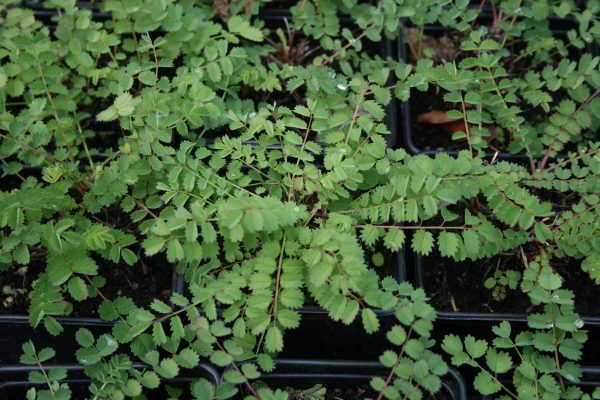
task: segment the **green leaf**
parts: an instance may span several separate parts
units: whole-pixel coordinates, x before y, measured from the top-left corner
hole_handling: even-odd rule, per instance
[[[58,286],[66,282],[72,275],[72,271],[70,267],[67,263],[55,262],[51,262],[49,261],[47,266],[49,279],[53,285]]]
[[[54,318],[49,316],[45,316],[44,319],[44,326],[50,335],[55,336],[56,336],[63,332],[64,330],[63,326]]]
[[[541,287],[547,290],[555,290],[561,287],[562,283],[561,277],[555,273],[546,271],[542,271],[539,276],[538,281]]]
[[[142,246],[144,248],[146,255],[151,256],[156,254],[161,251],[165,243],[166,239],[158,236],[152,236],[143,241]]]
[[[439,249],[441,256],[450,257],[457,253],[459,241],[459,237],[457,234],[448,232],[443,230],[439,235],[438,240]]]
[[[199,355],[195,351],[190,348],[184,348],[179,354],[175,356],[175,360],[181,367],[186,368],[192,368],[196,367],[199,363]]]
[[[68,283],[68,289],[70,294],[74,299],[78,301],[82,301],[86,299],[89,295],[87,286],[85,282],[81,278],[77,277],[72,277]]]
[[[142,83],[148,86],[152,86],[155,85],[156,81],[156,76],[154,72],[152,71],[142,71],[138,76],[138,80]]]
[[[183,247],[178,239],[174,238],[168,241],[167,248],[167,260],[172,263],[182,260],[184,258],[185,254]]]
[[[297,328],[300,324],[300,314],[296,311],[291,310],[283,308],[283,309],[278,310],[277,317],[278,322],[285,328],[292,329]]]
[[[461,340],[459,336],[455,335],[445,335],[442,345],[443,350],[447,352],[448,354],[453,355],[463,352],[463,345]]]
[[[94,343],[94,337],[92,333],[88,329],[84,328],[80,328],[76,333],[76,340],[79,345],[83,347],[91,347]]]
[[[536,237],[540,242],[544,243],[552,239],[553,234],[549,227],[542,222],[537,222],[535,225],[534,229]]]
[[[113,106],[119,116],[128,116],[132,114],[134,110],[136,105],[140,101],[137,99],[133,99],[130,93],[124,92],[117,97],[114,102]]]
[[[401,346],[407,338],[406,330],[402,327],[398,325],[394,325],[387,334],[387,337],[390,342],[397,346]]]
[[[257,362],[261,369],[266,372],[270,372],[274,370],[275,368],[275,364],[272,357],[266,354],[259,354],[257,358]]]
[[[49,360],[55,356],[56,354],[55,350],[51,348],[47,347],[45,348],[44,348],[38,353],[38,357],[37,357],[40,363],[43,363]]]
[[[30,259],[30,255],[29,250],[27,246],[23,244],[19,244],[15,249],[13,252],[13,256],[15,261],[20,264],[25,265],[29,263]]]
[[[500,374],[507,372],[512,366],[513,360],[507,352],[497,351],[492,348],[486,353],[486,363],[492,372]]]
[[[495,381],[493,377],[486,371],[481,371],[475,378],[473,382],[475,389],[480,393],[484,395],[490,395],[496,393],[501,390],[501,386],[499,382]]]
[[[215,394],[216,394],[214,386],[207,380],[203,378],[194,381],[191,386],[191,392],[195,399],[200,400],[211,400],[215,399]]]
[[[362,321],[365,331],[370,334],[374,333],[378,331],[380,326],[379,320],[377,316],[374,311],[368,308],[364,308],[361,315],[362,317]]]
[[[476,232],[470,230],[466,230],[462,232],[463,237],[463,241],[467,255],[472,257],[476,257],[479,253],[480,247],[480,241],[479,237]]]
[[[173,359],[169,358],[164,358],[160,363],[160,365],[155,367],[156,372],[160,375],[165,378],[173,378],[177,376],[179,372],[179,368],[177,364]]]
[[[366,111],[378,120],[380,120],[384,118],[385,114],[385,112],[383,108],[376,102],[372,100],[368,100],[363,103],[363,105]]]
[[[239,33],[243,37],[250,40],[259,42],[263,40],[263,36],[262,32],[258,29],[250,25],[248,21],[239,16],[232,16],[229,20],[227,24],[229,31],[233,33]]]
[[[142,385],[146,387],[151,389],[158,388],[160,385],[160,379],[158,375],[153,371],[145,371],[142,376],[141,381]]]
[[[150,308],[155,311],[162,314],[166,314],[171,312],[171,308],[169,305],[158,299],[154,299],[151,304]]]
[[[333,266],[329,263],[323,262],[316,265],[311,266],[309,270],[309,277],[311,284],[318,288],[322,286],[330,276],[333,270]]]
[[[474,359],[482,357],[486,353],[488,346],[487,342],[484,340],[477,340],[469,334],[464,341],[465,348],[468,354]]]
[[[162,345],[166,343],[167,339],[167,338],[166,334],[162,325],[160,322],[158,323],[153,324],[152,329],[152,336],[153,342],[157,345]]]
[[[268,351],[273,352],[280,352],[283,348],[283,336],[281,330],[276,326],[272,326],[268,328],[265,339],[265,347]]]
[[[224,367],[230,365],[233,361],[233,357],[229,354],[223,351],[219,350],[216,350],[210,357],[211,362],[216,365],[220,367]]]
[[[418,253],[423,255],[427,255],[431,252],[433,248],[434,240],[433,236],[430,231],[424,230],[417,230],[414,234],[412,240],[411,246],[414,251]]]
[[[264,225],[264,220],[262,214],[259,210],[255,209],[250,209],[245,212],[242,222],[244,226],[246,231],[251,232],[257,232],[262,230]]]
[[[405,239],[405,235],[403,229],[389,229],[387,233],[385,234],[384,239],[384,245],[391,251],[395,252],[402,248],[404,244]]]

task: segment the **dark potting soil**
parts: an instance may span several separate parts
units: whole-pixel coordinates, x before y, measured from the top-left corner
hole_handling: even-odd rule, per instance
[[[368,385],[360,385],[360,386],[345,388],[328,388],[325,397],[326,400],[362,400],[366,398],[366,397],[373,398],[377,397],[377,393]],[[298,397],[297,400],[303,399],[306,397]],[[291,397],[290,400],[297,398]]]
[[[424,393],[424,398],[428,400],[454,400],[454,398],[452,395],[446,388],[442,387],[438,392],[434,394],[427,392]]]
[[[281,69],[290,66],[300,66],[309,67],[317,57],[332,54],[332,52],[322,48],[318,40],[308,37],[301,32],[293,30],[292,16],[278,15],[280,16],[263,16],[264,25],[270,32],[267,36],[267,41],[270,45],[269,52],[260,55],[260,62],[269,70],[269,64],[277,64]],[[304,85],[291,92],[286,90],[286,82],[281,82],[282,89],[269,91],[264,90],[260,91],[241,83],[239,94],[240,101],[253,101],[255,109],[260,105],[271,105],[284,106],[292,109],[297,105],[306,103],[306,86]],[[385,59],[386,53],[385,48],[386,42],[376,43],[361,38],[363,52],[372,58],[378,56]],[[205,132],[203,136],[208,139],[212,139],[225,135],[238,135],[224,126],[217,129]],[[360,29],[347,21],[341,20],[340,25],[352,31],[355,38],[360,34]],[[339,63],[335,60],[326,66],[333,70],[330,75],[333,80],[336,75],[334,71],[340,71]],[[278,28],[282,31],[286,42],[282,43],[281,39],[277,34]],[[352,62],[352,67],[356,70],[360,69],[362,64],[358,62]],[[310,137],[309,140],[318,140],[318,137]],[[339,37],[344,44],[346,39]],[[354,51],[351,47],[347,52]],[[335,98],[332,102],[339,101]]]
[[[172,266],[164,260],[157,257],[149,259],[142,259],[132,266],[122,263],[116,264],[108,263],[96,260],[99,266],[99,274],[106,279],[106,284],[99,290],[106,299],[113,300],[120,296],[130,297],[137,306],[148,306],[156,297],[167,302],[171,294]],[[28,296],[32,284],[44,267],[44,260],[33,260],[26,266],[15,266],[6,271],[0,272],[0,287],[2,291],[0,309],[0,314],[14,314],[23,315],[27,314],[30,303]],[[103,300],[101,296],[97,295],[81,302],[72,301],[73,311],[71,316],[84,317],[96,317],[98,307]],[[88,291],[93,292],[94,288],[88,285]]]
[[[366,398],[376,398],[378,393],[373,390],[368,383],[362,383],[358,384],[354,382],[342,383],[329,383],[318,384],[320,388],[316,388],[314,381],[319,381],[311,379],[310,383],[294,385],[294,387],[288,387],[283,380],[281,385],[275,384],[268,385],[263,382],[256,382],[252,384],[256,388],[267,386],[274,390],[278,388],[287,391],[289,400],[308,400],[313,399],[336,400],[363,400]],[[245,387],[241,387],[244,396],[250,395],[250,391]],[[320,390],[325,389],[325,393],[323,396]],[[318,390],[320,392],[313,392],[313,389]]]
[[[104,268],[100,267],[100,273],[106,280],[106,285],[99,290],[106,299],[113,300],[121,296],[130,297],[137,306],[146,307],[156,298],[167,302],[171,295],[172,266],[164,260],[154,258],[150,260],[141,260],[132,266],[122,263],[116,265],[112,264]],[[97,316],[98,307],[104,301],[100,295],[81,302],[73,302],[73,316]]]
[[[415,146],[424,151],[457,151],[469,148],[466,140],[452,140],[452,132],[442,125],[423,122],[418,122],[418,116],[433,111],[441,111],[458,110],[459,104],[445,102],[443,97],[446,92],[437,86],[431,87],[425,92],[414,89],[411,91],[410,104],[410,116],[412,131],[412,141]],[[406,45],[406,53],[409,61],[415,64],[417,57],[414,52],[422,54],[427,51],[434,64],[442,64],[455,61],[457,64],[470,54],[460,51],[460,44],[464,39],[464,35],[458,32],[444,30],[437,27],[425,32],[420,49],[417,40],[418,30],[409,28],[407,36],[413,47]],[[503,137],[500,131],[495,133],[499,136],[494,138],[494,127],[487,126],[490,131],[489,142],[489,151],[493,152],[498,151],[507,152],[510,138],[505,132]],[[511,76],[519,76],[531,68],[530,57],[524,57],[520,62],[506,66]],[[527,120],[534,123],[546,112],[540,112],[541,109],[533,109],[522,101],[523,113]],[[565,92],[560,91],[554,94],[554,103],[558,104],[562,99],[567,97]],[[518,54],[522,47],[522,43],[517,43],[510,46],[514,53]],[[565,151],[576,150],[576,146],[569,144]],[[564,37],[563,33],[556,33],[558,39]],[[588,138],[583,138],[582,142],[588,139],[593,139],[594,135]],[[578,54],[573,54],[573,59],[577,59]]]
[[[531,304],[529,297],[518,288],[514,290],[508,288],[504,299],[493,299],[492,290],[484,287],[484,282],[488,277],[492,277],[496,268],[503,269],[514,269],[522,273],[523,269],[516,253],[515,254],[476,261],[469,261],[457,262],[440,256],[437,253],[423,258],[422,264],[424,275],[424,286],[433,306],[441,311],[476,312],[499,312],[523,314],[539,310]],[[575,310],[582,315],[600,315],[600,305],[597,301],[598,288],[585,272],[581,270],[579,260],[570,263],[557,263],[552,265],[555,269],[564,279],[563,288],[574,290],[576,295],[575,302]]]
[[[453,140],[452,135],[440,125],[417,122],[419,115],[434,111],[448,111],[455,108],[456,105],[452,103],[446,103],[443,98],[445,92],[439,86],[430,86],[428,91],[424,92],[414,89],[411,90],[410,104],[410,119],[412,122],[412,140],[414,145],[422,151],[458,151],[464,149],[468,149],[468,143],[464,140]]]
[[[323,400],[364,400],[365,398],[376,399],[379,393],[374,390],[368,383],[362,384],[350,384],[344,385],[338,384],[324,385],[326,392]],[[288,400],[305,400],[312,399],[315,397],[311,397],[305,393],[306,389],[311,387],[307,385],[305,389],[295,389],[285,388],[289,393]],[[434,394],[428,392],[424,392],[425,399],[432,400],[451,400],[452,397],[448,391],[442,387],[440,391]]]
[[[33,265],[23,266],[18,265],[0,273],[0,286],[2,291],[1,295],[0,314],[26,314],[29,306],[29,301],[27,294],[31,286],[31,282],[35,279],[33,275],[37,276],[37,272],[33,273],[31,271]]]

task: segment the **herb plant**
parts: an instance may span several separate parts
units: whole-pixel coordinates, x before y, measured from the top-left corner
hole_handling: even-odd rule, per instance
[[[416,399],[439,390],[447,365],[434,351],[432,333],[435,313],[423,291],[399,280],[391,266],[405,249],[425,256],[434,250],[457,261],[475,261],[513,251],[526,256],[520,269],[485,283],[501,298],[506,286],[526,292],[537,309],[529,317],[530,332],[512,338],[508,322],[496,327],[493,345],[469,337],[447,336],[442,346],[456,366],[468,365],[481,369],[473,385],[485,395],[505,390],[509,398],[578,398],[579,362],[586,337],[573,291],[561,288],[564,278],[551,268],[553,259],[573,259],[598,284],[600,252],[600,162],[595,135],[599,120],[600,59],[585,51],[599,39],[595,1],[582,11],[570,2],[490,2],[496,14],[489,27],[468,1],[299,1],[277,25],[261,14],[264,2],[104,0],[95,8],[81,7],[73,1],[49,0],[44,5],[55,14],[48,18],[6,0],[0,6],[0,158],[2,165],[0,270],[8,277],[18,270],[33,283],[14,292],[27,297],[30,323],[58,336],[64,330],[57,316],[92,315],[115,324],[110,332],[98,335],[84,328],[77,331],[75,356],[89,378],[91,399],[136,397],[169,379],[192,373],[203,359],[228,370],[218,388],[199,378],[191,384],[191,393],[198,399],[231,398],[244,386],[249,398],[288,398],[286,393],[252,385],[285,348],[286,330],[301,328],[304,307],[318,306],[333,320],[348,324],[360,320],[367,334],[374,334],[393,318],[386,338],[398,349],[384,352],[379,361],[391,371],[370,383],[380,399]],[[411,155],[399,146],[391,147],[386,117],[396,101],[408,101],[415,91],[435,88],[452,107],[445,117],[460,121],[453,137],[468,144],[459,154]],[[171,266],[185,281],[184,291],[137,298],[131,290],[112,293],[114,271],[135,269],[141,278],[167,265],[159,280],[170,280]],[[48,391],[30,390],[29,398],[70,398],[63,370],[43,367],[54,351],[26,343],[22,362],[41,368],[30,380],[48,385]],[[435,23],[460,33],[463,58],[442,62],[421,44],[426,25]],[[418,29],[417,42],[410,42],[413,63],[373,50],[386,40],[408,35],[411,29]],[[526,164],[486,158],[492,128],[512,152],[525,154]],[[572,17],[576,27],[557,41],[545,16]],[[514,372],[515,391],[498,376]],[[534,65],[525,75],[517,66]]]

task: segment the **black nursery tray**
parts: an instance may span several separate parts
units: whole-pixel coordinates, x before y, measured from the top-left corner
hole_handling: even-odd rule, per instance
[[[25,398],[25,393],[32,387],[38,387],[42,390],[48,387],[44,384],[34,385],[27,381],[28,373],[34,371],[39,371],[39,368],[35,367],[19,365],[13,365],[9,366],[0,366],[0,399],[20,399]],[[148,399],[163,400],[169,397],[165,387],[166,385],[177,388],[182,389],[184,394],[184,399],[193,399],[190,393],[186,392],[193,380],[199,378],[204,378],[214,385],[219,383],[220,376],[213,366],[208,364],[201,364],[192,371],[188,371],[186,376],[161,380],[164,384],[157,389],[144,392]],[[46,370],[53,367],[66,367],[69,378],[60,382],[62,383],[68,383],[71,390],[73,399],[80,399],[87,398],[90,394],[88,387],[92,381],[83,374],[84,367],[80,365],[46,365]],[[145,364],[134,364],[134,368],[142,370],[147,367]]]
[[[34,11],[36,18],[43,20],[51,20],[52,17],[59,15],[58,10],[50,8],[45,5],[46,1],[42,0],[26,0],[21,2],[21,7],[31,9]],[[106,12],[100,11],[100,7],[99,2],[89,1],[76,1],[75,6],[80,9],[89,9],[92,13],[93,19],[106,19],[110,18],[110,13]]]
[[[402,122],[402,134],[403,146],[410,154],[424,154],[432,156],[441,153],[445,153],[456,157],[460,151],[467,148],[453,150],[445,149],[441,146],[437,149],[427,149],[418,144],[415,139],[415,128],[417,124],[413,108],[415,108],[413,95],[410,100],[405,102],[398,102],[399,112]],[[577,28],[575,19],[561,19],[557,17],[549,17],[550,26],[554,34],[562,38],[566,38],[566,34],[568,30]],[[494,159],[510,161],[522,163],[529,160],[526,154],[515,154],[505,151],[497,152],[489,151],[484,154],[485,159]],[[409,63],[408,47],[403,32],[400,32],[397,40],[398,54],[399,58],[405,62]],[[437,25],[429,25],[424,27],[423,33],[430,36],[439,37],[451,29]],[[478,18],[485,21],[489,21],[493,18],[485,9]],[[585,50],[593,54],[597,54],[597,46],[589,45]],[[567,154],[561,153],[549,160],[564,158]],[[449,137],[448,142],[456,143]],[[599,137],[597,132],[596,137]]]
[[[370,387],[370,380],[377,376],[385,377],[391,372],[378,362],[350,361],[281,359],[276,361],[276,368],[274,372],[264,374],[258,379],[273,388],[309,389],[318,383],[329,389],[339,390],[342,398],[354,399],[359,397],[343,397],[350,390],[354,389],[365,390],[361,398],[368,397],[373,398],[375,395]],[[442,379],[442,390],[433,398],[437,399],[460,400],[467,400],[466,386],[460,373],[450,367],[448,374]],[[242,391],[237,398],[243,399]]]
[[[0,365],[17,363],[21,354],[21,345],[28,340],[32,340],[36,346],[40,348],[50,346],[57,350],[56,361],[66,363],[75,361],[66,357],[73,356],[78,344],[73,340],[76,332],[79,328],[87,328],[96,335],[110,332],[115,322],[111,321],[105,321],[96,317],[59,317],[55,319],[64,327],[64,331],[57,338],[50,335],[42,324],[35,328],[31,327],[28,315],[0,314],[0,329],[3,333],[0,337]],[[178,276],[174,270],[172,276],[171,293],[182,293],[177,285],[179,281]]]
[[[492,324],[496,324],[504,320],[514,322],[525,324],[527,321],[527,314],[523,313],[489,312],[473,312],[436,310],[438,321],[452,321],[464,323],[469,322],[475,322],[479,321]],[[416,285],[426,290],[430,283],[428,283],[425,270],[426,266],[426,262],[422,256],[418,254],[414,254],[414,270]],[[600,316],[592,315],[582,316],[585,326],[600,328]]]
[[[69,363],[75,361],[67,357],[72,357],[75,351],[77,345],[74,340],[76,331],[80,328],[86,328],[97,334],[110,332],[113,324],[96,318],[56,318],[64,326],[64,332],[57,338],[50,335],[43,326],[39,326],[35,329],[30,325],[28,317],[23,315],[0,315],[0,331],[3,333],[0,336],[0,365],[13,364],[17,364],[22,353],[22,344],[28,340],[32,340],[36,346],[36,348],[53,347],[57,352],[55,359],[59,362],[64,363]]]
[[[288,9],[267,8],[262,10],[258,18],[264,21],[266,29],[274,30],[280,28],[286,31],[288,27],[291,27],[292,16]],[[392,148],[396,143],[398,139],[398,122],[397,109],[394,101],[392,99],[389,104],[385,107],[385,117],[383,121],[390,133],[384,136],[388,146]],[[394,45],[392,41],[384,37],[380,43],[373,43],[369,42],[370,47],[368,48],[367,52],[375,54],[384,59],[388,57],[394,57]],[[355,27],[351,19],[347,17],[340,17],[340,25],[349,29]],[[394,85],[393,74],[390,74],[388,85]],[[275,149],[280,148],[280,145],[272,145],[268,148]],[[256,141],[249,141],[245,143],[256,145]],[[320,144],[324,147],[326,144]]]
[[[403,248],[398,251],[391,267],[393,273],[390,275],[393,277],[400,283],[407,280],[406,271],[407,271],[405,249]],[[300,308],[299,313],[304,316],[310,317],[316,319],[329,320],[328,312],[322,308],[316,305],[309,305]],[[182,275],[178,274],[177,278],[178,282],[173,285],[177,288],[178,292],[188,294],[187,284],[186,280]],[[378,309],[373,311],[379,316],[392,316],[395,310],[391,309],[388,310]],[[218,310],[221,312],[224,310]]]
[[[596,387],[600,387],[600,367],[596,366],[584,366],[581,368],[583,375],[581,381],[575,385],[581,388],[583,392],[591,395]],[[487,396],[483,396],[481,400],[491,400],[494,398]],[[570,386],[574,384],[570,382],[566,382],[566,386]],[[510,382],[506,382],[504,383],[510,384]]]

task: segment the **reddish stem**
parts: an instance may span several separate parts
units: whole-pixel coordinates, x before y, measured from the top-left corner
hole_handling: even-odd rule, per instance
[[[356,42],[356,41],[360,41],[366,34],[365,30],[359,36],[346,44],[339,50],[335,52],[331,55],[329,60],[325,60],[319,65],[322,67],[327,65],[336,58],[339,53],[343,50],[345,50],[352,46],[352,44]]]
[[[544,157],[537,167],[539,172],[543,171],[551,153],[557,141],[558,135],[564,130],[567,123],[561,125],[559,130],[555,136],[552,142],[546,151]],[[587,99],[582,103],[580,105],[574,113],[569,116],[567,122],[570,122],[575,116],[578,113],[588,104],[600,93],[600,88]]]
[[[409,331],[407,335],[407,340],[404,344],[400,353],[397,360],[391,370],[377,398],[377,400],[382,400],[384,395],[383,393],[386,388],[390,385],[391,381],[394,376],[395,372],[394,372],[397,367],[402,359],[405,349],[406,344],[412,333],[413,327],[411,324]]]

